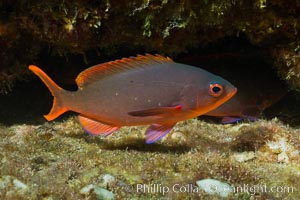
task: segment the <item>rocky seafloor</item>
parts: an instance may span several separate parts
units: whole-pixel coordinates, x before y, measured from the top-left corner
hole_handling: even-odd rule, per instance
[[[225,194],[228,199],[297,199],[300,194],[299,180],[300,176],[300,130],[281,123],[278,119],[262,120],[252,123],[245,122],[233,125],[210,124],[201,120],[193,119],[178,123],[172,131],[163,140],[150,145],[145,144],[143,133],[147,127],[124,127],[109,137],[93,137],[85,133],[78,124],[76,118],[72,116],[57,122],[34,125],[26,124],[0,127],[1,134],[0,153],[1,158],[0,179],[0,189],[1,199],[190,199],[219,199],[222,191],[232,187],[231,192]],[[205,179],[212,179],[220,181],[220,185],[215,185],[217,192],[208,193],[198,187],[196,182]]]

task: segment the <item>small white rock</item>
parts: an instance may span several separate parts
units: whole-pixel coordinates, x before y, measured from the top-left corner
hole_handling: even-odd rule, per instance
[[[15,187],[15,188],[19,189],[24,190],[28,189],[28,186],[17,179],[15,179],[14,178],[13,183]]]
[[[104,181],[101,183],[105,186],[106,186],[110,184],[115,181],[115,177],[109,174],[105,174],[104,176],[103,174],[102,180]]]
[[[90,194],[92,190],[93,190],[95,186],[92,184],[90,184],[84,187],[80,190],[80,194],[86,195]]]
[[[233,157],[236,161],[240,162],[243,162],[251,160],[255,158],[255,153],[252,151],[248,151],[250,152],[235,153],[234,152]]]
[[[28,192],[28,186],[19,180],[12,176],[7,175],[9,176],[4,176],[0,177],[0,190],[6,189],[5,190],[9,191],[7,192],[16,193],[14,192],[23,193]]]
[[[291,152],[290,151],[290,156],[293,157],[299,156],[299,150],[295,150]]]
[[[94,187],[94,192],[99,200],[113,200],[114,198],[114,194],[112,192],[97,186]]]
[[[222,182],[218,180],[212,179],[204,179],[196,182],[199,188],[199,189],[203,190],[207,193],[211,195],[217,195],[224,198],[228,197],[232,192],[233,194],[233,187],[226,183]]]
[[[289,158],[286,152],[281,152],[283,153],[278,154],[278,162],[285,163],[289,163]]]
[[[176,141],[186,141],[186,137],[182,132],[178,131],[177,131],[175,132],[171,135],[171,138]]]
[[[114,198],[114,194],[112,192],[100,187],[93,184],[90,184],[84,187],[80,190],[80,194],[88,196],[90,193],[94,193],[97,197],[97,199],[102,200],[113,200]]]

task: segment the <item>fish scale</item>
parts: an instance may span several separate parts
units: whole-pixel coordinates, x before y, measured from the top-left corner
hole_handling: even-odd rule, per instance
[[[50,113],[44,117],[50,121],[56,118],[67,111],[73,111],[79,114],[79,121],[85,131],[92,135],[109,135],[118,129],[123,126],[151,125],[146,132],[146,143],[152,143],[160,139],[168,133],[177,122],[198,116],[216,108],[228,100],[236,93],[237,89],[225,79],[199,68],[174,62],[170,58],[159,55],[154,55],[146,54],[96,65],[81,72],[76,79],[78,90],[73,92],[67,91],[61,88],[48,77],[46,73],[36,66],[30,64],[29,69],[35,73],[46,85],[54,97],[53,105]]]

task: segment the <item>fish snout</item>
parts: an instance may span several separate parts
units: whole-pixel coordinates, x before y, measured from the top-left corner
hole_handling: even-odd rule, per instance
[[[231,84],[229,85],[227,85],[225,89],[226,93],[225,99],[228,100],[231,98],[237,93],[238,89],[234,86]]]

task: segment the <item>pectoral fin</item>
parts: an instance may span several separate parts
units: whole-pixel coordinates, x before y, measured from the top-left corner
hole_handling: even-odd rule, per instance
[[[176,124],[152,124],[147,130],[145,134],[146,134],[146,143],[149,144],[153,143],[158,140],[165,136],[173,127]]]
[[[101,122],[96,121],[80,115],[78,117],[80,123],[85,131],[90,134],[95,136],[99,135],[103,135],[107,136],[111,134],[115,131],[121,127],[119,127],[110,125],[101,123]]]
[[[149,109],[136,111],[129,112],[128,114],[132,116],[142,117],[155,116],[161,116],[173,114],[180,111],[182,108],[181,104],[173,107],[162,107]]]

